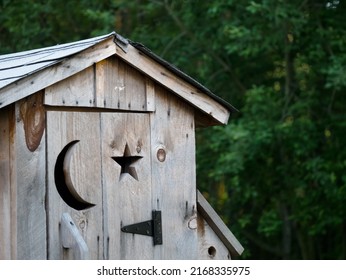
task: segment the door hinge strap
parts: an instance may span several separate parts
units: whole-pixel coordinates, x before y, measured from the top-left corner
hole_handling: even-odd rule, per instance
[[[153,241],[154,245],[161,245],[162,243],[162,224],[161,211],[152,210],[152,220],[150,220],[130,225],[125,226],[121,228],[121,231],[127,233],[139,234],[153,237]]]

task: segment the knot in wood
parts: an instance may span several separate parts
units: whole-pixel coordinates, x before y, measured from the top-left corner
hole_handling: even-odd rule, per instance
[[[163,148],[159,148],[161,149],[158,149],[157,154],[157,158],[160,162],[164,162],[166,158],[166,153],[164,149]]]

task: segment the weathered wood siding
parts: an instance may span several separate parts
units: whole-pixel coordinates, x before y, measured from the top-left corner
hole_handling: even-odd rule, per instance
[[[103,172],[102,180],[104,191],[104,217],[105,239],[107,243],[104,248],[106,252],[105,257],[111,259],[153,259],[153,242],[152,237],[122,232],[120,227],[150,220],[152,208],[151,206],[152,186],[150,150],[150,127],[148,114],[124,113],[103,113],[101,123],[102,134]],[[111,157],[123,157],[125,149],[127,149],[130,156],[140,157],[134,163],[130,165],[134,170],[132,175],[128,173],[121,173],[121,166],[115,162]]]
[[[193,108],[176,97],[160,86],[156,85],[155,90],[156,112],[151,114],[151,120],[152,174],[153,193],[152,200],[152,207],[162,211],[163,241],[163,246],[154,246],[154,259],[197,259],[197,223],[196,218],[197,208],[196,204],[195,159],[195,132]]]
[[[17,259],[46,259],[46,213],[45,205],[46,183],[46,160],[45,115],[42,100],[43,102],[42,92],[39,92],[34,95],[21,100],[16,105],[16,109],[15,116],[16,120],[14,144],[15,154],[14,162],[12,171],[15,175],[16,193],[17,239]]]
[[[0,117],[1,136],[0,151],[0,205],[0,241],[1,245],[0,256],[1,259],[46,259],[46,223],[45,200],[45,127],[45,115],[42,103],[42,93],[38,93],[1,110]]]
[[[68,212],[76,224],[89,247],[91,259],[100,259],[103,255],[102,210],[101,160],[100,133],[100,113],[49,111],[47,113],[47,171],[48,177],[47,186],[48,238],[48,259],[68,259],[73,258],[73,253],[68,250],[63,250],[59,232],[59,225],[63,213]],[[94,207],[84,210],[79,211],[72,208],[65,203],[60,196],[57,190],[54,177],[54,169],[58,155],[67,144],[75,140],[81,140],[75,146],[71,148],[72,156],[68,172],[77,191],[83,199],[94,204]]]
[[[13,191],[15,191],[11,187],[11,169],[13,146],[14,138],[13,140],[14,116],[14,105],[6,107],[0,111],[0,249],[0,259],[12,259],[16,257],[16,253],[12,250],[16,248],[15,219],[16,217],[14,216],[16,207],[15,198]]]
[[[87,107],[95,108],[112,109],[130,111],[154,111],[154,97],[152,93],[152,84],[151,80],[147,80],[144,75],[134,69],[115,56],[110,57],[110,58],[103,60],[76,74],[45,89],[45,104],[52,106]]]

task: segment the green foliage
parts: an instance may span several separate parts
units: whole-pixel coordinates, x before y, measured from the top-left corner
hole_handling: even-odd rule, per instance
[[[1,0],[0,5],[0,53],[9,53],[32,48],[38,48],[81,39],[108,33],[114,30],[113,24],[114,22],[114,6],[108,1],[99,1],[79,0],[81,1],[31,0],[24,1],[18,0]]]
[[[345,150],[341,145],[345,140],[345,100],[344,35],[345,25],[339,18],[346,8],[340,4],[329,10],[324,3],[308,2],[304,4],[292,1],[250,1],[229,8],[233,15],[224,26],[228,43],[222,45],[229,55],[240,57],[247,67],[238,72],[246,90],[240,104],[241,115],[225,128],[218,128],[199,134],[199,143],[203,145],[198,151],[199,185],[211,190],[204,182],[212,186],[222,178],[228,187],[229,196],[228,217],[233,229],[245,237],[250,246],[249,258],[346,258],[345,247],[336,245],[344,243],[345,211]],[[203,161],[204,157],[210,158],[210,154],[219,155],[212,159],[212,165]],[[263,80],[252,79],[253,68],[257,74]],[[227,13],[222,9],[214,8],[214,13]],[[209,146],[204,142],[204,138],[211,142]],[[208,180],[203,179],[205,173]],[[209,169],[214,171],[204,172]]]
[[[106,1],[25,1],[3,0],[0,4],[0,52],[3,53],[55,44],[107,33],[114,29],[124,36],[143,43],[158,54],[198,80],[220,96],[229,101],[239,109],[240,113],[232,117],[228,126],[200,130],[197,134],[197,157],[198,185],[205,193],[246,249],[243,258],[333,259],[346,257],[346,148],[346,109],[346,22],[344,18],[346,7],[344,1],[310,0],[305,1],[291,0],[252,0],[178,1],[169,0],[133,1],[120,0]]]

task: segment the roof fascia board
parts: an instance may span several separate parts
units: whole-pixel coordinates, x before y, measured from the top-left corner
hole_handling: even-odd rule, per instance
[[[0,108],[4,107],[43,89],[68,77],[81,71],[94,64],[115,54],[116,52],[116,47],[113,36],[107,38],[103,41],[99,42],[83,51],[61,60],[57,60],[56,64],[42,70],[10,84],[0,90]]]
[[[118,56],[144,74],[147,75],[182,98],[195,107],[201,110],[214,119],[220,124],[227,124],[231,112],[224,106],[189,83],[179,77],[170,71],[165,67],[152,59],[139,50],[134,47],[129,43],[126,47],[126,52],[124,51],[124,47],[117,45],[117,50],[116,55]]]

